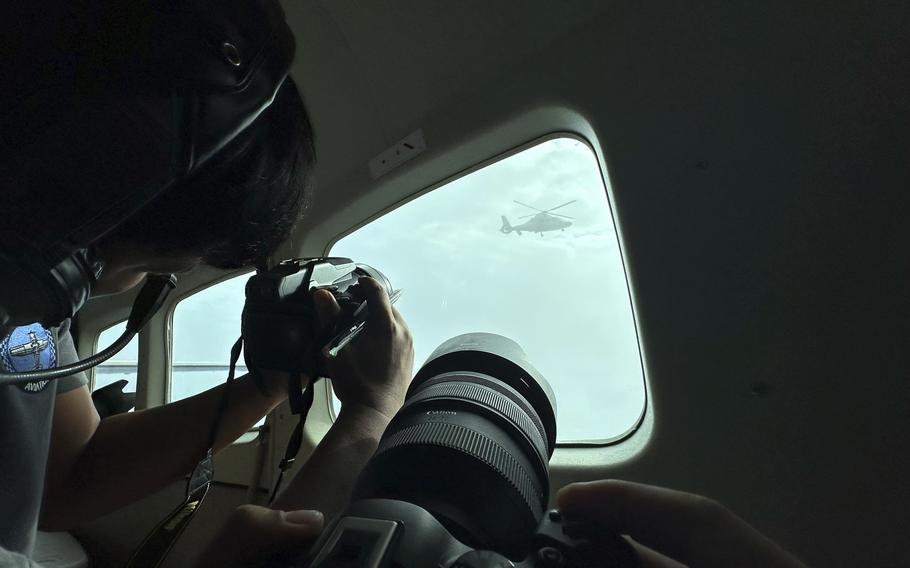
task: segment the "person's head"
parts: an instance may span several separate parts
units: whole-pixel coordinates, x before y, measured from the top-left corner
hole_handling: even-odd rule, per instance
[[[285,240],[306,206],[309,196],[309,178],[315,158],[312,129],[302,99],[289,76],[278,91],[273,103],[239,136],[191,178],[167,191],[96,243],[97,252],[105,263],[105,269],[95,287],[93,295],[117,293],[135,286],[150,272],[181,272],[200,263],[227,269],[254,265],[263,261]]]

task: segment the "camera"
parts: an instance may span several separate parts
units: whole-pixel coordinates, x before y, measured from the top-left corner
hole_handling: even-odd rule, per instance
[[[528,361],[520,345],[502,336],[488,333],[471,333],[452,338],[437,348],[413,379],[404,404],[385,431],[376,450],[359,477],[349,507],[323,533],[301,565],[313,568],[388,567],[428,568],[521,567],[629,567],[638,565],[633,549],[622,537],[592,524],[564,518],[557,510],[546,511],[549,498],[548,462],[556,443],[555,399],[548,382]]]
[[[360,277],[371,277],[380,283],[391,297],[394,293],[388,278],[379,271],[367,265],[341,257],[291,259],[283,261],[270,270],[258,272],[248,280],[245,291],[246,299],[242,315],[242,334],[244,341],[244,357],[248,369],[271,369],[304,374],[316,378],[322,371],[322,351],[350,338],[360,330],[369,315],[357,283]],[[321,326],[313,304],[311,292],[317,289],[326,289],[332,293],[339,305],[341,311],[333,326],[327,329]]]

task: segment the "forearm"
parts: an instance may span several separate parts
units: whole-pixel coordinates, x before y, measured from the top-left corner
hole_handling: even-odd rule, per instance
[[[373,454],[381,436],[390,421],[390,417],[364,406],[350,405],[343,407],[335,423],[291,482],[272,505],[273,508],[285,510],[300,509],[315,509],[323,512],[327,521],[340,514],[349,502],[354,483],[366,463]]]
[[[49,476],[41,525],[47,528],[66,528],[107,513],[145,496],[188,474],[208,449],[211,428],[221,402],[225,386],[221,385],[198,395],[160,407],[109,417],[101,422],[71,467],[61,469],[56,476]],[[223,414],[215,446],[216,451],[229,444],[247,430],[281,401],[280,389],[270,388],[271,397],[262,394],[248,375],[235,380],[231,388],[229,403]]]

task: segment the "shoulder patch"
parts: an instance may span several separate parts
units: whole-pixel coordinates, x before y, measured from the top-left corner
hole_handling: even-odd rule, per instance
[[[28,325],[17,327],[5,338],[0,343],[0,359],[4,368],[8,372],[20,372],[53,368],[57,366],[57,348],[55,334],[38,323],[33,323]],[[33,393],[43,391],[48,386],[49,380],[41,380],[19,385],[24,391]]]

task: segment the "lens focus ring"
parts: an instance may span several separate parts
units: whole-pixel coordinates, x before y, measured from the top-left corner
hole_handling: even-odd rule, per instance
[[[543,494],[533,481],[531,476],[511,454],[496,442],[484,434],[457,424],[444,422],[423,422],[398,431],[383,440],[376,452],[377,457],[384,453],[402,446],[430,446],[443,447],[464,453],[484,463],[495,471],[512,486],[521,497],[533,515],[539,515],[543,508]]]

